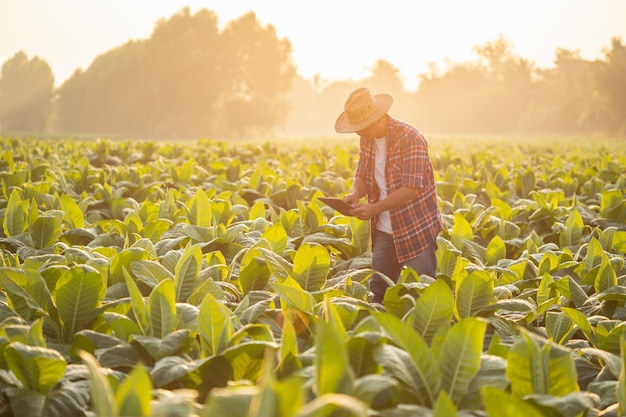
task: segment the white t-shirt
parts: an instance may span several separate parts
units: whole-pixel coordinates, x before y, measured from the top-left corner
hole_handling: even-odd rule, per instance
[[[375,180],[380,191],[380,200],[387,198],[387,190],[385,178],[386,152],[386,137],[381,138],[376,138],[375,167]],[[392,234],[391,220],[389,211],[385,211],[380,213],[378,218],[377,229],[388,234]]]

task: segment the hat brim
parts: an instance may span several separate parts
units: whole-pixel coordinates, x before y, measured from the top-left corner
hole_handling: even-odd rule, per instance
[[[378,94],[373,96],[378,103],[378,108],[372,115],[357,124],[350,123],[348,119],[345,111],[340,114],[335,123],[335,129],[337,133],[353,133],[366,128],[375,122],[388,112],[393,102],[392,96],[387,94]]]

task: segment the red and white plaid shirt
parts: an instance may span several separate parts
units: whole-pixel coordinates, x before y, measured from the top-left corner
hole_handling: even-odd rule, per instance
[[[416,188],[421,191],[417,196],[400,206],[390,211],[394,242],[398,260],[401,263],[414,258],[424,252],[428,246],[434,243],[438,234],[444,228],[438,204],[432,164],[429,158],[427,141],[417,129],[388,115],[385,178],[388,195],[403,187]],[[355,175],[364,179],[366,183],[369,203],[374,203],[379,200],[380,193],[374,177],[376,144],[374,140],[360,139],[360,156]],[[375,230],[378,219],[375,217],[371,219],[371,231]]]

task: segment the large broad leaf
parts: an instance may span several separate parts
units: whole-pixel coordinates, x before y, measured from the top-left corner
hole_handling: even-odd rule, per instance
[[[617,385],[616,394],[618,401],[619,415],[626,415],[626,334],[622,334],[620,342],[621,367]]]
[[[208,292],[202,301],[198,318],[198,323],[200,338],[203,354],[205,357],[217,355],[225,350],[229,341],[234,333],[233,314],[228,308],[209,293]]]
[[[560,247],[566,247],[571,246],[578,245],[582,244],[582,240],[584,227],[584,223],[581,215],[579,211],[575,209],[570,213],[567,219],[565,224],[566,228],[560,235],[559,240]]]
[[[565,307],[561,307],[561,311],[574,322],[587,338],[594,346],[598,346],[598,336],[595,328],[593,328],[587,317],[583,313],[578,310],[571,308]]]
[[[114,400],[113,391],[110,383],[103,372],[103,371],[93,356],[85,352],[81,352],[80,357],[87,367],[89,372],[89,383],[91,395],[90,396],[94,411],[97,417],[105,417],[112,416],[114,412]]]
[[[359,416],[366,416],[368,413],[368,408],[366,404],[358,399],[348,395],[337,393],[330,393],[314,399],[300,408],[297,417],[331,417],[336,415]]]
[[[188,210],[187,215],[190,225],[205,227],[210,227],[212,224],[213,214],[212,216],[211,202],[206,192],[200,188],[192,198],[187,201],[186,206]]]
[[[261,253],[255,248],[253,248],[247,252],[241,265],[238,280],[239,287],[244,295],[248,294],[250,291],[263,290],[269,281],[271,274],[270,270],[266,262]]]
[[[417,300],[415,306],[410,314],[410,319],[418,333],[429,345],[435,334],[440,327],[449,325],[454,312],[454,297],[451,290],[443,280],[435,280],[432,284],[427,287]]]
[[[4,353],[9,368],[20,381],[24,387],[42,394],[46,394],[63,377],[66,367],[66,363],[63,357],[56,350],[40,347],[31,347],[19,342],[13,342],[6,347]]]
[[[44,315],[49,315],[55,323],[57,319],[57,311],[50,292],[43,278],[39,272],[32,270],[27,271],[16,268],[6,267],[0,269],[0,285],[4,290],[14,311],[27,321],[31,321],[35,316]]]
[[[111,285],[120,282],[124,282],[124,274],[123,270],[129,268],[133,261],[147,260],[149,257],[149,253],[144,248],[136,247],[129,247],[111,257],[108,285]]]
[[[390,314],[373,312],[372,314],[380,325],[396,344],[401,347],[403,351],[410,355],[411,364],[417,374],[418,378],[408,382],[412,385],[411,387],[415,393],[423,393],[419,399],[419,403],[428,406],[434,405],[437,394],[441,386],[442,378],[435,356],[427,344],[414,329],[411,324],[404,322]]]
[[[325,247],[318,245],[305,243],[300,246],[294,258],[293,271],[293,277],[300,285],[303,289],[310,292],[319,291],[324,286],[330,267],[330,256],[328,251]]]
[[[157,286],[161,282],[166,279],[174,279],[174,275],[166,268],[158,262],[150,260],[138,260],[130,262],[130,270],[135,277],[147,285],[153,288]]]
[[[604,291],[614,287],[618,284],[616,273],[607,256],[603,254],[601,265],[594,283],[594,287],[597,293],[601,293]]]
[[[186,248],[176,265],[174,282],[176,293],[176,299],[178,302],[182,302],[186,301],[188,296],[193,292],[199,279],[200,272],[202,261],[202,251],[200,245],[196,244],[197,245],[191,245]]]
[[[150,357],[155,362],[165,357],[175,355],[188,341],[190,330],[184,329],[182,330],[174,331],[161,339],[149,336],[135,335],[131,337],[133,345],[139,345]]]
[[[439,394],[436,402],[433,408],[433,417],[454,417],[458,416],[457,408],[447,392],[442,390]]]
[[[512,392],[520,396],[535,394],[542,394],[560,396],[579,391],[576,369],[572,352],[554,343],[545,341],[522,331],[521,337],[509,351],[506,374],[511,383]]]
[[[115,393],[115,410],[113,415],[117,416],[140,417],[146,417],[151,416],[152,384],[149,374],[142,364],[133,369],[120,385]]]
[[[350,395],[353,389],[354,377],[345,345],[347,335],[334,306],[327,297],[324,302],[324,317],[319,320],[317,330],[315,348],[315,375],[316,379],[315,384],[318,396],[333,393],[342,393]]]
[[[288,238],[287,234],[284,228],[280,223],[276,223],[270,227],[264,232],[262,237],[268,241],[270,245],[273,252],[280,256],[282,256],[287,246]]]
[[[55,300],[63,330],[63,340],[70,340],[76,332],[85,329],[87,325],[92,318],[91,313],[100,306],[106,292],[106,278],[97,270],[87,265],[77,265],[64,272],[57,283],[55,295]]]
[[[442,379],[442,388],[446,390],[454,403],[458,403],[468,391],[472,380],[479,370],[481,363],[481,356],[486,326],[486,322],[482,321],[477,318],[470,317],[464,319],[452,326],[446,334],[439,349],[439,363]]]
[[[475,315],[482,309],[495,302],[494,293],[494,280],[488,272],[480,270],[472,272],[472,273],[457,283],[455,310],[457,318],[461,319]]]
[[[504,416],[511,417],[545,417],[542,411],[515,395],[494,387],[487,386],[483,388],[482,395],[486,410],[489,417],[500,417]]]
[[[506,258],[506,246],[504,242],[500,236],[496,235],[491,240],[487,246],[485,255],[486,257],[486,265],[495,265],[501,260]]]
[[[315,299],[312,294],[303,290],[295,280],[289,277],[282,283],[270,283],[271,288],[280,296],[281,302],[302,312],[310,315],[314,315],[314,307],[316,303]]]
[[[70,229],[81,229],[85,227],[84,214],[80,207],[78,205],[72,198],[69,194],[63,194],[61,197],[61,206],[64,213],[63,221],[68,224]]]
[[[137,285],[128,272],[124,268],[124,276],[126,284],[131,300],[131,306],[137,327],[138,327],[143,335],[148,335],[152,333],[150,320],[146,303]]]
[[[457,250],[463,250],[465,245],[465,241],[472,241],[474,238],[474,234],[471,226],[469,222],[459,213],[454,213],[454,225],[451,231],[451,241]]]
[[[64,212],[57,210],[52,210],[44,214],[39,215],[30,226],[28,230],[35,249],[41,249],[49,247],[57,242],[62,232],[61,226],[62,226]]]
[[[20,197],[20,193],[17,189],[13,189],[9,198],[3,219],[3,229],[6,236],[11,237],[20,235],[26,230],[27,224],[27,212],[28,202],[23,202]]]
[[[176,312],[175,289],[172,280],[165,280],[158,285],[152,292],[149,297],[147,307],[147,311],[151,327],[153,337],[162,338],[174,331],[176,323]]]

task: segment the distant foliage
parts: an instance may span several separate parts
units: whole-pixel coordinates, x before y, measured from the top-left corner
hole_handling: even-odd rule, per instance
[[[45,128],[53,90],[54,77],[48,63],[36,57],[30,59],[22,52],[18,52],[10,59],[5,62],[0,73],[0,131],[15,131],[32,132],[41,131]]]
[[[96,58],[86,71],[78,71],[59,88],[57,129],[66,132],[89,132],[152,138],[196,138],[211,135],[227,136],[231,134],[261,134],[282,121],[286,115],[285,94],[290,88],[295,69],[289,59],[290,45],[288,41],[279,39],[271,26],[263,27],[252,12],[227,25],[223,32],[219,32],[217,16],[212,12],[204,9],[192,16],[187,8],[169,19],[158,22],[152,36],[148,40],[131,41]]]

